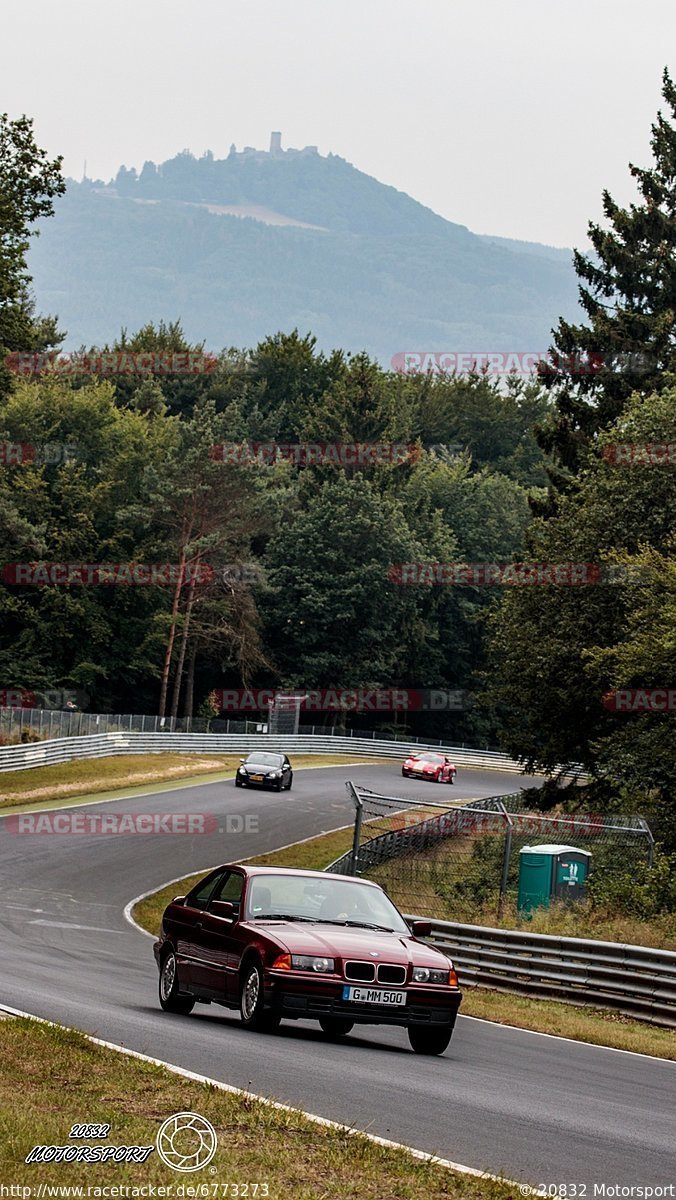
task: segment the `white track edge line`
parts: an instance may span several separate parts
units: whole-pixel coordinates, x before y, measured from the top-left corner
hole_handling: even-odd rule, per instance
[[[476,1169],[406,1145],[306,1111],[191,1071],[178,1066],[131,1049],[125,1046],[103,1040],[78,1030],[91,1043],[164,1069],[194,1082],[211,1085],[219,1090],[256,1102],[279,1111],[301,1116],[315,1124],[342,1132],[358,1139],[362,1138],[385,1148],[396,1150],[416,1159],[454,1171],[458,1173],[502,1183],[508,1186],[519,1186],[517,1182]],[[1,1004],[0,1010],[13,1016],[31,1020],[56,1028],[69,1028],[51,1020]]]

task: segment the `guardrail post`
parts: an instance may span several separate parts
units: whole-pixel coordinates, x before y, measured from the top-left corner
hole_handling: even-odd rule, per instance
[[[355,806],[355,817],[352,852],[350,862],[350,875],[358,875],[359,853],[363,811],[363,804],[355,786],[352,781],[348,781],[347,788],[353,799]]]
[[[648,842],[648,869],[652,869],[654,860],[654,846],[655,844],[651,829],[644,818],[639,818],[640,825],[646,835]]]

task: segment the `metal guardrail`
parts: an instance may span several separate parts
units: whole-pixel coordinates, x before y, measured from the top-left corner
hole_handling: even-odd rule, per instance
[[[669,1028],[676,1028],[676,952],[633,945],[531,933],[519,930],[499,929],[432,920],[432,932],[429,941],[452,956],[461,984],[485,987],[590,1006],[612,1008],[628,1016]],[[407,921],[427,918],[408,915]]]
[[[507,756],[496,752],[381,739],[375,736],[370,738],[312,735],[225,734],[183,733],[134,733],[116,732],[79,737],[69,737],[4,747],[0,747],[0,771],[24,770],[78,759],[135,754],[170,752],[174,753],[231,754],[248,753],[254,749],[279,750],[289,754],[349,754],[372,757],[402,758],[413,752],[427,749],[438,750],[451,755],[458,766],[472,766],[522,773],[522,765]]]

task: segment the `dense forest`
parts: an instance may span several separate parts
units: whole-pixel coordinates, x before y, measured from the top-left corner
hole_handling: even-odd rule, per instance
[[[64,191],[60,160],[50,162],[34,143],[30,121],[0,118],[0,392],[1,686],[33,692],[58,687],[82,691],[91,711],[214,713],[214,692],[224,688],[454,689],[465,698],[457,711],[344,716],[346,721],[483,744],[501,744],[535,768],[579,761],[591,772],[606,803],[627,803],[647,790],[658,805],[673,803],[673,713],[644,705],[627,712],[607,697],[675,687],[676,568],[674,554],[676,407],[676,91],[665,73],[665,107],[653,127],[651,167],[632,169],[639,197],[626,211],[605,195],[605,226],[590,226],[593,256],[576,255],[582,317],[578,325],[562,319],[554,332],[554,361],[534,380],[396,374],[364,353],[322,349],[306,329],[272,333],[250,349],[227,348],[211,359],[177,321],[151,321],[66,361],[46,362],[64,339],[54,319],[36,316],[27,264],[29,236]],[[316,461],[302,448],[355,445],[406,447],[390,461]],[[586,564],[583,587],[542,574],[504,569],[507,564]],[[135,587],[112,568],[170,563],[166,579]],[[421,572],[404,586],[401,564],[445,565],[447,573]],[[580,372],[584,355],[596,355],[598,370]],[[255,453],[259,445],[285,447],[279,455]],[[70,580],[50,573],[55,563],[72,571]]]

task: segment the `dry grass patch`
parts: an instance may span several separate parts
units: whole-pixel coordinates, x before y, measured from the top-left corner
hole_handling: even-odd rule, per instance
[[[588,1008],[560,1002],[533,998],[477,988],[466,988],[461,1009],[463,1015],[476,1017],[511,1026],[544,1032],[560,1036],[648,1055],[676,1060],[676,1040],[673,1030],[647,1025],[606,1009]]]

